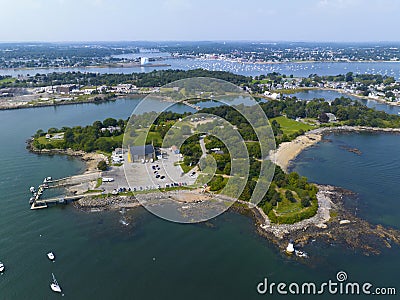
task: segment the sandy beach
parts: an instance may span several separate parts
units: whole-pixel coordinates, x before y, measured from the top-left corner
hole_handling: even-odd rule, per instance
[[[277,165],[281,167],[284,172],[287,172],[287,169],[291,160],[295,159],[303,150],[319,142],[322,138],[322,134],[310,132],[298,137],[294,140],[290,142],[285,142],[279,145],[278,149],[277,149],[270,154],[271,160]]]
[[[290,142],[281,143],[278,148],[270,153],[270,157],[273,162],[277,165],[281,167],[284,172],[287,172],[288,167],[291,161],[297,157],[303,150],[314,145],[319,142],[320,142],[324,134],[336,132],[373,132],[396,133],[400,133],[400,128],[378,128],[362,126],[340,126],[336,127],[328,127],[320,128],[310,131]]]

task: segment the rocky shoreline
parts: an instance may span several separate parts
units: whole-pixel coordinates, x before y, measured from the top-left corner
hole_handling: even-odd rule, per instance
[[[79,158],[85,163],[86,167],[85,173],[97,171],[97,165],[99,161],[103,160],[108,161],[108,157],[105,155],[100,153],[92,152],[89,153],[81,150],[73,150],[69,148],[67,149],[42,149],[40,150],[33,147],[32,143],[32,139],[27,140],[27,149],[31,152],[36,154],[57,155],[66,155],[71,157],[75,157]]]
[[[331,205],[329,219],[322,223],[312,222],[314,217],[292,225],[285,224],[281,225],[270,224],[266,224],[265,219],[257,208],[250,209],[252,217],[255,221],[257,231],[261,236],[265,237],[282,249],[286,249],[289,239],[293,239],[298,247],[302,247],[314,240],[321,240],[326,243],[331,244],[340,244],[347,248],[362,252],[365,255],[376,255],[381,253],[384,248],[391,248],[393,244],[400,245],[400,230],[372,224],[356,216],[345,207],[344,201],[344,197],[351,197],[356,195],[352,192],[338,187],[318,185],[320,191],[324,196],[328,198]]]
[[[92,212],[96,212],[110,210],[118,210],[124,208],[133,208],[142,206],[134,196],[109,196],[104,198],[96,197],[85,197],[77,201],[73,204],[76,208],[83,211]]]
[[[374,225],[352,214],[344,203],[344,198],[356,196],[353,192],[337,187],[325,185],[318,185],[319,190],[317,197],[319,206],[317,214],[313,217],[294,224],[271,224],[268,218],[258,206],[249,207],[246,201],[238,201],[229,209],[253,218],[258,234],[270,240],[282,250],[286,248],[289,239],[293,239],[298,247],[302,247],[314,240],[320,240],[330,244],[339,244],[347,248],[359,251],[366,255],[380,254],[383,248],[390,248],[395,244],[400,245],[400,231],[380,225]],[[87,196],[72,204],[78,209],[89,212],[94,212],[110,210],[119,210],[123,208],[134,208],[142,206],[135,196],[120,195],[106,196]],[[85,161],[87,166],[87,171],[95,170],[98,159],[105,159],[104,155],[96,153],[87,153],[80,151],[54,149],[50,150],[40,150],[34,149],[28,140],[28,149],[33,152],[41,154],[61,154],[78,157]],[[400,133],[400,129],[343,126],[330,128],[321,128],[311,131],[312,134],[322,135],[337,132],[350,132],[359,131]],[[173,191],[162,195],[168,197],[168,193],[177,193]],[[152,197],[151,192],[144,197]]]
[[[319,191],[318,195],[319,207],[317,214],[313,217],[294,224],[271,224],[268,219],[259,207],[250,207],[242,201],[234,203],[228,210],[239,213],[253,219],[255,224],[255,229],[258,234],[263,237],[274,243],[279,249],[284,250],[288,243],[289,239],[294,239],[296,247],[302,248],[313,241],[318,240],[328,244],[334,244],[341,245],[345,248],[360,252],[365,255],[377,255],[381,253],[384,248],[390,248],[395,244],[400,245],[400,230],[372,224],[354,215],[346,206],[344,202],[344,198],[356,197],[354,193],[348,190],[342,188],[326,185],[318,185]],[[123,208],[136,208],[142,206],[135,196],[110,196],[105,198],[97,197],[86,197],[74,203],[75,208],[88,212],[95,212],[113,210],[119,210]],[[150,192],[146,197],[152,197]],[[163,195],[163,197],[168,197],[168,195]]]

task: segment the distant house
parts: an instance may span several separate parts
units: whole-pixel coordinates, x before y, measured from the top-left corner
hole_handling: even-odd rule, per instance
[[[101,128],[101,132],[109,131],[111,133],[117,132],[121,130],[121,127],[119,126],[110,126],[106,128]]]
[[[76,89],[76,85],[74,84],[68,84],[70,85],[65,85],[57,86],[56,89],[57,92],[63,94],[69,94],[72,90]]]
[[[326,113],[326,114],[329,119],[328,123],[329,122],[336,122],[337,120],[337,119],[335,115],[331,113]]]
[[[178,147],[174,145],[171,147],[171,151],[175,154],[179,154],[180,152],[179,148],[176,148]]]
[[[155,150],[153,146],[154,145],[144,145],[142,146],[130,146],[128,149],[128,161],[131,162],[140,162],[143,160],[147,160],[154,159],[155,157]]]

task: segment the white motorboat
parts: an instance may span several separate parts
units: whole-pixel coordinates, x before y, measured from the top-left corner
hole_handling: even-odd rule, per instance
[[[61,291],[61,288],[58,283],[53,273],[52,272],[53,281],[50,286],[51,288],[54,292],[61,293],[62,289]]]
[[[47,252],[47,256],[49,260],[54,261],[55,260],[55,256],[53,252],[49,252],[48,254]]]
[[[31,186],[33,187],[30,187],[30,191],[31,193],[35,193],[36,191],[35,187]]]
[[[4,264],[1,262],[0,263],[0,273],[4,272],[5,268]]]

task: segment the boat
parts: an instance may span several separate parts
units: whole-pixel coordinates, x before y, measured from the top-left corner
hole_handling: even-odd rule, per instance
[[[291,239],[288,244],[287,248],[286,249],[286,253],[290,255],[293,254],[294,250],[295,252],[294,247],[294,243],[292,239]]]
[[[1,262],[0,263],[0,273],[4,272],[5,268],[4,264]]]
[[[61,288],[58,283],[53,273],[52,272],[53,281],[50,285],[50,287],[54,292],[61,293],[62,289],[61,291]]]
[[[127,220],[122,219],[119,221],[122,225],[127,226],[129,225],[129,222],[125,221]]]
[[[31,186],[30,188],[30,192],[33,193],[37,192],[36,191],[35,187]]]
[[[43,181],[43,183],[47,183],[52,181],[52,177],[45,177]]]
[[[34,200],[35,202],[35,197],[31,197],[29,201],[29,204],[33,204]]]
[[[295,254],[297,257],[304,258],[308,258],[308,254],[306,252],[298,250],[295,250]]]
[[[53,252],[49,252],[48,254],[47,252],[47,256],[49,260],[54,261],[55,260],[55,256]]]

